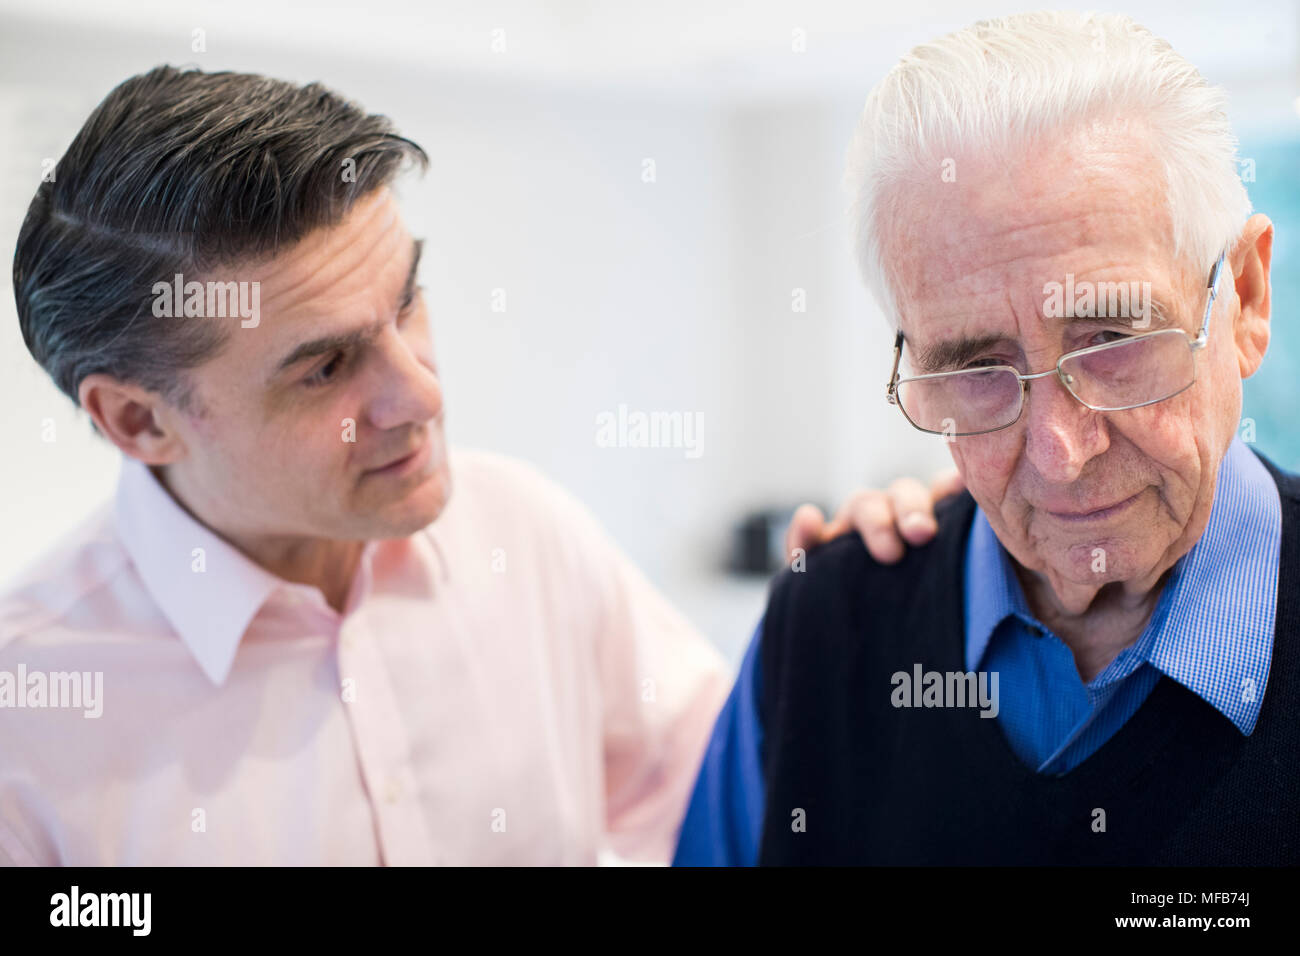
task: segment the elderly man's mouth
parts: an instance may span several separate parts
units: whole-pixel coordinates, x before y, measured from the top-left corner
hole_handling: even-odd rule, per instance
[[[1048,514],[1059,520],[1072,523],[1079,523],[1103,521],[1116,516],[1128,510],[1141,496],[1143,492],[1139,492],[1131,496],[1113,504],[1089,510],[1073,511],[1058,511],[1046,509]]]

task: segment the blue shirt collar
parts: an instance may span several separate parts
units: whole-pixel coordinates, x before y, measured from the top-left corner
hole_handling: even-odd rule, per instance
[[[1281,504],[1276,486],[1261,460],[1235,437],[1220,465],[1214,501],[1206,530],[1193,548],[1174,565],[1151,619],[1140,638],[1092,681],[1097,686],[1124,678],[1146,662],[1203,698],[1249,736],[1257,720],[1270,667],[1276,611],[1281,539]],[[1046,630],[1029,609],[1008,553],[998,540],[982,509],[977,508],[967,546],[965,588],[967,668],[977,670],[995,630],[1010,615],[1030,626]]]

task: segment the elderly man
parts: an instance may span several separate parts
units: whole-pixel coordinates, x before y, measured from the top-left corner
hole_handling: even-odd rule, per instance
[[[678,847],[677,863],[1239,864],[1300,862],[1300,720],[1292,703],[1300,683],[1300,482],[1245,447],[1237,436],[1243,380],[1260,366],[1269,340],[1271,223],[1251,210],[1236,169],[1224,98],[1165,43],[1124,17],[1038,13],[981,23],[913,50],[871,94],[849,160],[859,249],[868,281],[896,325],[888,397],[916,428],[944,436],[969,491],[941,508],[937,539],[887,568],[844,540],[811,555],[806,572],[780,578],[711,741]]]

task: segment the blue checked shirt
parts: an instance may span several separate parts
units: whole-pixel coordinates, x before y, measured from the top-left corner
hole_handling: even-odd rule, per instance
[[[1092,681],[1081,681],[1070,648],[1032,615],[1006,552],[981,509],[976,509],[965,558],[966,667],[1000,673],[1000,726],[1012,749],[1025,764],[1044,774],[1065,774],[1089,757],[1137,711],[1163,673],[1219,709],[1245,736],[1253,731],[1261,706],[1272,654],[1281,543],[1281,507],[1276,485],[1259,459],[1237,437],[1222,461],[1209,523],[1197,544],[1174,565],[1148,624],[1136,642],[1121,651]],[[681,831],[673,865],[753,865],[757,860],[764,809],[763,732],[756,705],[761,693],[760,624],[743,659],[737,682],[716,723]]]

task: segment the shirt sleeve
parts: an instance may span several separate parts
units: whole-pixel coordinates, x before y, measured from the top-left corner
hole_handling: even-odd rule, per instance
[[[760,646],[762,627],[761,620],[745,654],[737,680],[718,718],[691,797],[673,861],[673,866],[701,866],[756,865],[765,807],[763,767],[763,729],[757,704],[761,690]]]
[[[30,831],[30,827],[22,826],[14,813],[13,800],[4,793],[0,782],[0,867],[29,866],[51,866],[58,865],[58,859],[52,848],[47,846],[41,851],[33,852],[18,835],[25,831]]]
[[[602,822],[598,862],[668,864],[710,732],[731,686],[731,671],[719,651],[676,610],[615,542],[590,511],[570,493],[523,462],[479,454],[489,478],[496,478],[509,519],[536,531],[529,559],[546,577],[556,642],[575,655],[574,684],[560,691],[575,695],[570,737],[556,744],[583,748],[581,763],[600,775],[572,782],[585,793],[598,790]]]
[[[555,533],[555,561],[566,568],[561,593],[572,611],[572,626],[581,630],[581,643],[590,649],[597,739],[591,742],[602,749],[604,816],[602,860],[612,854],[615,862],[668,864],[710,732],[731,686],[731,672],[719,651],[660,593],[581,503],[546,479],[531,479],[547,492],[537,506],[544,507]]]
[[[693,782],[712,727],[727,695],[731,674],[720,654],[657,592],[631,562],[621,556],[597,644],[602,698],[607,840],[611,851],[623,861],[669,863]]]

